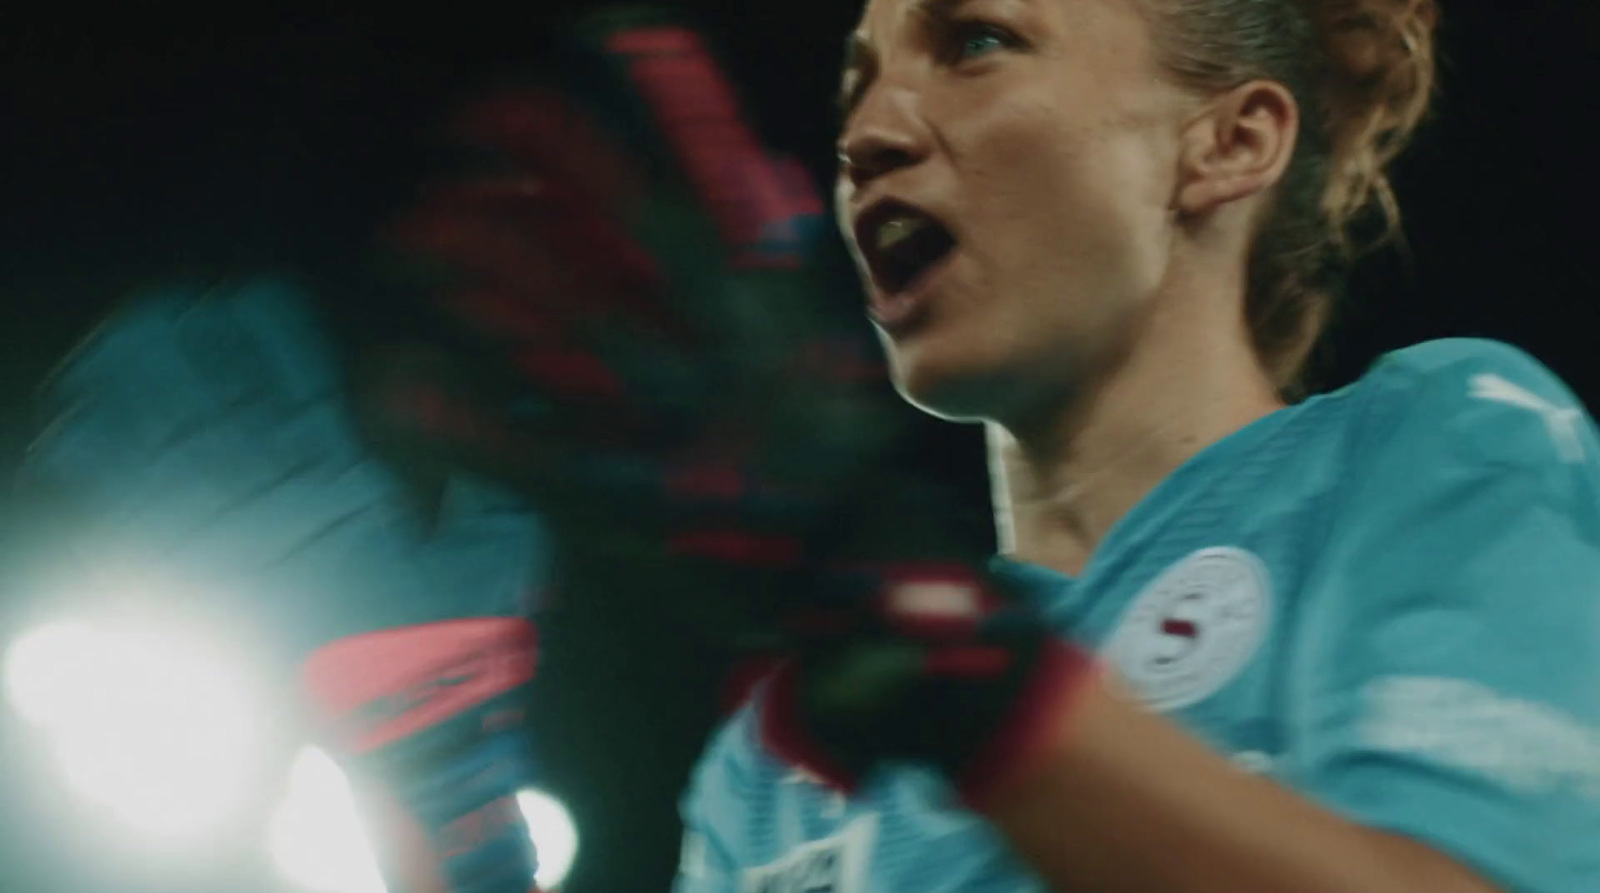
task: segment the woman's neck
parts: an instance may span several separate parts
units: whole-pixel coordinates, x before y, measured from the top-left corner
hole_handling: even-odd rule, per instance
[[[1242,329],[1230,338],[1219,333],[1228,329],[1172,316],[1152,322],[1135,348],[1094,387],[1037,426],[1006,428],[992,422],[988,427],[992,482],[1002,553],[1072,575],[1080,574],[1109,530],[1166,477],[1203,449],[1284,405],[1256,360],[1247,335]],[[1220,332],[1208,342],[1194,332]]]

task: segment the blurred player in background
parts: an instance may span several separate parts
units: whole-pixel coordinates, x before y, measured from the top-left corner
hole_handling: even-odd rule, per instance
[[[380,868],[391,893],[529,893],[539,864],[516,794],[540,781],[527,714],[535,661],[535,597],[550,578],[544,529],[524,502],[504,488],[456,470],[442,476],[432,500],[426,499],[362,436],[361,411],[322,318],[305,290],[283,279],[260,278],[200,285],[179,283],[131,296],[87,338],[41,391],[47,425],[21,467],[22,493],[56,521],[59,535],[39,564],[71,593],[103,593],[110,608],[131,608],[155,621],[210,615],[247,634],[272,661],[283,715],[258,718],[287,743],[317,742],[345,766],[363,803]]]
[[[1472,340],[1434,341],[1389,355],[1350,388],[1302,400],[1299,380],[1371,214],[1398,225],[1385,170],[1423,117],[1433,85],[1435,6],[1429,0],[1035,0],[871,0],[849,45],[837,210],[900,396],[928,413],[987,426],[1002,557],[985,563],[948,530],[946,512],[880,461],[895,449],[823,408],[874,406],[872,389],[804,360],[830,341],[803,311],[836,298],[803,192],[758,148],[694,33],[646,15],[592,36],[635,102],[607,105],[582,91],[513,93],[480,108],[468,136],[501,148],[512,172],[432,194],[408,230],[412,243],[462,272],[448,301],[516,357],[539,411],[518,417],[487,402],[448,439],[459,456],[503,469],[574,517],[595,512],[594,539],[626,539],[639,566],[700,580],[702,590],[782,595],[792,656],[713,740],[687,795],[680,891],[1384,891],[1581,893],[1600,881],[1600,441],[1575,397],[1539,363],[1507,345]]]

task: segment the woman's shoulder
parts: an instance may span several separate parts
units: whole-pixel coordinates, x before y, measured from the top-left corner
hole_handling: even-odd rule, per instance
[[[1519,380],[1527,388],[1534,391],[1567,390],[1552,370],[1526,351],[1507,342],[1478,338],[1447,338],[1427,341],[1384,354],[1372,365],[1356,386],[1396,391],[1424,389],[1436,382],[1470,382],[1478,376],[1491,375],[1509,376]]]
[[[1558,375],[1531,354],[1515,346],[1488,339],[1456,338],[1428,341],[1383,355],[1347,392],[1357,416],[1357,451],[1372,456],[1428,444],[1463,459],[1498,464],[1592,464],[1600,453],[1591,419],[1579,398]]]

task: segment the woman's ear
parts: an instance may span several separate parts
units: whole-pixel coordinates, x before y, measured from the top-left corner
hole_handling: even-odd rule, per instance
[[[1267,192],[1280,181],[1292,157],[1296,143],[1300,117],[1298,105],[1287,88],[1273,81],[1257,80],[1241,85],[1220,96],[1186,126],[1181,138],[1177,186],[1173,206],[1182,217],[1201,217],[1227,204]]]

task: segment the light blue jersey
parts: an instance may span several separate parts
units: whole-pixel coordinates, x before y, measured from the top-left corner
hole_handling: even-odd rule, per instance
[[[429,523],[415,507],[402,480],[362,439],[333,347],[316,320],[309,297],[284,281],[260,279],[206,289],[174,285],[136,296],[98,328],[55,374],[40,396],[50,424],[29,452],[19,474],[22,486],[66,513],[58,559],[72,588],[86,587],[75,567],[94,569],[91,592],[110,579],[113,590],[159,581],[246,625],[264,624],[290,667],[331,641],[367,632],[467,617],[523,616],[549,573],[543,525],[514,495],[461,473],[450,478],[438,517]]]
[[[1148,702],[1243,767],[1262,773],[1358,823],[1421,839],[1517,893],[1594,893],[1600,889],[1600,439],[1577,399],[1546,369],[1517,350],[1487,341],[1449,339],[1390,354],[1355,385],[1270,415],[1203,451],[1165,480],[1111,531],[1078,578],[1002,561],[996,567],[1042,604],[1062,633],[1096,649]],[[959,807],[949,789],[929,772],[910,767],[881,770],[847,801],[764,752],[755,733],[759,696],[712,740],[682,805],[687,831],[677,893],[1018,893],[1045,890],[985,821]]]

